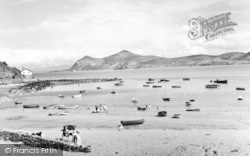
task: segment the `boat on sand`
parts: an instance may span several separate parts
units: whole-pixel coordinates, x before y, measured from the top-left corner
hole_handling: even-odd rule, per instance
[[[39,105],[37,104],[33,104],[29,105],[23,105],[23,108],[39,108]]]
[[[51,113],[47,114],[50,116],[60,116],[69,115],[69,112],[65,112],[67,111],[63,112]]]
[[[56,104],[52,104],[50,105],[44,106],[43,109],[50,109],[57,108],[57,105]]]
[[[181,118],[181,114],[174,114],[172,118]]]
[[[147,110],[147,107],[137,107],[138,112],[139,111],[143,111]]]
[[[22,101],[16,101],[15,104],[17,105],[18,104],[22,104]]]
[[[165,111],[162,111],[158,112],[158,114],[159,117],[163,117],[167,116],[167,112]]]
[[[241,87],[236,87],[236,90],[245,90],[245,88]]]
[[[58,105],[58,109],[75,109],[79,108],[79,105],[72,106]]]
[[[138,120],[133,120],[121,121],[121,123],[123,126],[136,125],[143,124],[144,123],[144,119],[140,119]]]
[[[188,109],[185,111],[200,111],[200,109]]]

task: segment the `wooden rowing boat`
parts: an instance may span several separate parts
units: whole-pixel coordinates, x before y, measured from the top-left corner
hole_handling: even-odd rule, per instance
[[[22,104],[22,101],[16,101],[15,104],[17,105],[18,104]]]
[[[172,118],[181,118],[181,114],[174,114]]]
[[[23,108],[39,108],[39,105],[37,104],[34,104],[30,105],[23,105]]]
[[[50,109],[57,108],[57,105],[56,104],[52,104],[50,105],[44,106],[43,109]]]
[[[200,111],[200,109],[188,109],[185,111]]]
[[[158,114],[159,117],[163,117],[167,116],[167,112],[165,111],[162,111],[158,112]]]
[[[136,125],[143,124],[144,123],[144,119],[139,119],[141,120],[131,120],[125,121],[121,121],[121,123],[123,126]]]
[[[62,116],[69,115],[69,112],[58,112],[56,113],[50,113],[47,115],[52,116]]]
[[[58,105],[58,109],[75,109],[79,108],[79,105],[72,106]]]

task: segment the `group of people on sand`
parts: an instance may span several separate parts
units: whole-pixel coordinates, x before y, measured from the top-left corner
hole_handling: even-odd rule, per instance
[[[100,105],[96,104],[95,107],[95,112],[97,113],[98,112],[102,112],[103,111],[108,113],[108,107],[104,104],[98,104]]]
[[[72,135],[72,141],[71,139],[70,144],[78,146],[81,146],[81,138],[80,133],[76,128],[70,131],[66,129],[68,128],[64,127],[62,131],[63,131],[62,137],[67,137],[68,140],[70,135],[71,137]]]

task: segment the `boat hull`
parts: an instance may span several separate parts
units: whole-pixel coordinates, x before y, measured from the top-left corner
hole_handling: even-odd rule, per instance
[[[133,120],[125,121],[121,121],[121,123],[123,126],[136,125],[143,124],[144,123],[144,119],[139,119],[141,120]]]

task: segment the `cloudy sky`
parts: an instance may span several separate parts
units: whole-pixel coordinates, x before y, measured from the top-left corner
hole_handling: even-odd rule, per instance
[[[239,51],[246,52],[250,51],[250,21],[249,17],[250,13],[250,2],[247,0],[209,0],[205,1],[191,0],[0,0],[0,61],[6,61],[11,66],[15,66],[19,68],[25,66],[34,70],[41,68],[52,67],[56,67],[62,65],[69,66],[79,59],[86,55],[97,57],[107,56],[118,52],[125,49],[143,55],[154,55],[168,57],[176,57],[197,54],[209,54],[214,55],[232,51]],[[188,23],[189,19],[199,17],[208,18],[225,12],[231,12],[230,19],[238,24],[235,28],[235,33],[223,36],[211,41],[197,40],[190,40],[187,35],[189,28]]]

